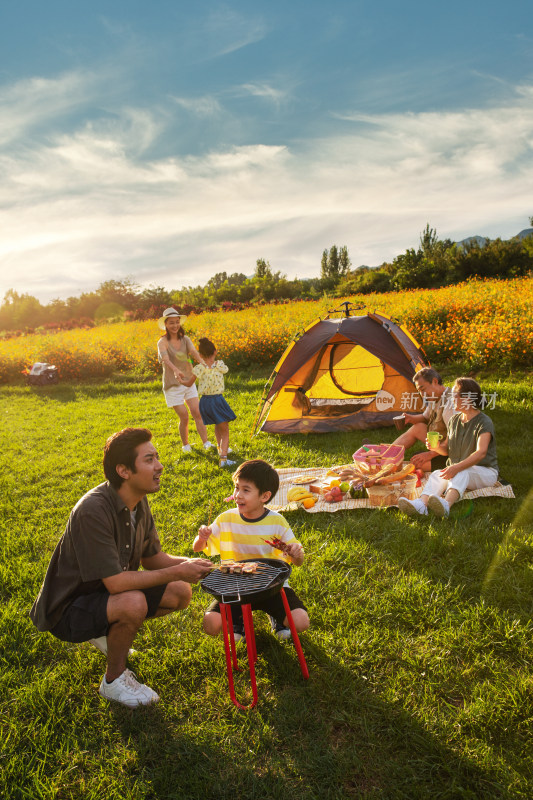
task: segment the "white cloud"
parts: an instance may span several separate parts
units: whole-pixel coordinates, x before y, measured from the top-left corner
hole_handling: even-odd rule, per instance
[[[198,117],[203,118],[219,115],[222,111],[219,101],[211,95],[193,98],[177,97],[172,97],[173,101],[179,106]]]
[[[21,81],[0,91],[0,145],[18,141],[22,133],[27,133],[35,127],[42,127],[47,121],[56,120],[66,114],[72,114],[76,108],[87,103],[95,91],[98,82],[94,74],[87,72],[82,73],[72,72],[55,79],[33,78]]]
[[[267,99],[273,102],[277,105],[287,98],[288,94],[287,90],[276,89],[276,88],[266,83],[246,83],[237,88],[241,90],[241,91],[256,97]]]
[[[0,159],[0,296],[9,288],[30,292],[43,300],[93,289],[102,281],[132,275],[142,284],[154,283],[172,288],[204,282],[217,271],[253,273],[256,258],[263,257],[289,277],[318,275],[321,251],[334,243],[347,245],[354,265],[380,263],[415,245],[427,221],[444,237],[459,239],[472,234],[512,236],[528,224],[533,180],[533,87],[521,86],[510,101],[498,108],[472,109],[461,112],[377,115],[344,114],[335,136],[301,142],[298,147],[257,145],[216,149],[204,155],[144,160],[141,155],[160,134],[168,118],[156,111],[129,109],[37,145],[6,148]],[[17,110],[24,104],[14,104],[13,117],[26,124]]]
[[[225,5],[210,14],[205,25],[204,33],[207,38],[207,50],[209,54],[209,44],[212,48],[211,57],[226,55],[263,39],[267,32],[267,27],[262,17],[245,16]]]

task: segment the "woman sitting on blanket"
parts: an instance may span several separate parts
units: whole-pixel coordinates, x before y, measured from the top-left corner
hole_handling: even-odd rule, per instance
[[[432,472],[419,499],[411,501],[401,497],[397,503],[400,510],[412,516],[419,514],[427,515],[429,509],[439,517],[447,517],[451,506],[461,498],[466,489],[478,489],[491,486],[498,480],[498,469],[493,421],[480,410],[482,399],[482,392],[478,383],[473,379],[462,377],[456,380],[452,390],[452,396],[456,413],[449,420],[447,426],[447,439],[432,447],[426,439],[427,447],[443,455],[448,455],[447,466],[443,469]]]

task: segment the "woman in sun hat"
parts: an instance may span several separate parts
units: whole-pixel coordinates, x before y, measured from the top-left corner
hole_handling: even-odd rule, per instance
[[[158,343],[158,356],[163,368],[163,390],[168,408],[174,408],[179,418],[179,429],[183,453],[190,453],[192,449],[189,443],[189,410],[193,418],[199,435],[206,450],[212,447],[207,431],[200,414],[198,393],[194,383],[195,379],[189,359],[190,355],[200,364],[206,363],[182,328],[182,322],[187,318],[172,307],[166,309],[158,322],[159,328],[165,332]]]

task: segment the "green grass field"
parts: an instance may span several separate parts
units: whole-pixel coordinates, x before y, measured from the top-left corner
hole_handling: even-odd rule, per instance
[[[196,450],[194,458],[182,458],[175,415],[165,407],[159,382],[120,381],[33,389],[21,386],[0,388],[0,411],[6,435],[0,456],[2,470],[0,587],[2,606],[0,629],[0,797],[9,800],[48,798],[95,800],[274,798],[331,800],[345,798],[529,798],[533,795],[532,724],[533,702],[532,661],[533,557],[531,471],[533,389],[527,380],[511,379],[482,381],[484,390],[499,393],[494,411],[501,475],[513,485],[516,501],[493,498],[458,504],[450,521],[411,520],[392,510],[366,510],[308,515],[302,511],[286,515],[308,554],[304,566],[293,571],[292,585],[307,602],[312,628],[301,638],[311,677],[303,682],[293,646],[273,639],[263,615],[257,614],[259,704],[255,710],[241,713],[229,701],[221,642],[208,639],[201,633],[201,617],[209,599],[197,586],[187,612],[147,623],[138,637],[130,667],[163,698],[158,706],[131,711],[102,700],[97,692],[104,668],[104,657],[88,645],[68,645],[36,631],[27,615],[73,504],[102,479],[101,452],[107,435],[130,424],[150,427],[165,468],[162,490],[150,500],[163,545],[171,553],[189,555],[197,527],[220,512],[232,487],[230,475],[218,469],[214,455]],[[230,440],[239,458],[264,457],[279,467],[345,464],[366,435],[374,441],[393,441],[393,429],[346,434],[277,437],[260,434],[250,441],[250,430],[266,374],[229,374],[226,396],[238,415]],[[239,695],[247,696],[246,673],[236,682]]]

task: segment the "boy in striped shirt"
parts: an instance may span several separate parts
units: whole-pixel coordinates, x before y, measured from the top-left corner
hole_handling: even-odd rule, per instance
[[[194,552],[204,551],[209,556],[220,554],[222,560],[233,560],[238,561],[263,557],[280,559],[299,566],[304,562],[304,550],[296,539],[288,523],[283,516],[264,507],[275,495],[279,487],[279,476],[275,469],[265,461],[256,459],[241,464],[232,476],[235,485],[234,498],[237,508],[223,511],[210,526],[201,526],[193,545]],[[279,593],[261,603],[251,603],[251,608],[265,611],[270,617],[272,628],[278,638],[285,639],[291,635],[281,597]],[[284,588],[296,629],[299,633],[309,628],[309,616],[303,603],[287,583]],[[214,636],[221,632],[222,626],[219,602],[213,601],[204,615],[203,625],[205,632]],[[233,606],[232,613],[236,641],[243,638],[244,634],[241,606]],[[264,540],[272,540],[275,536],[287,545],[286,554],[267,545]]]

